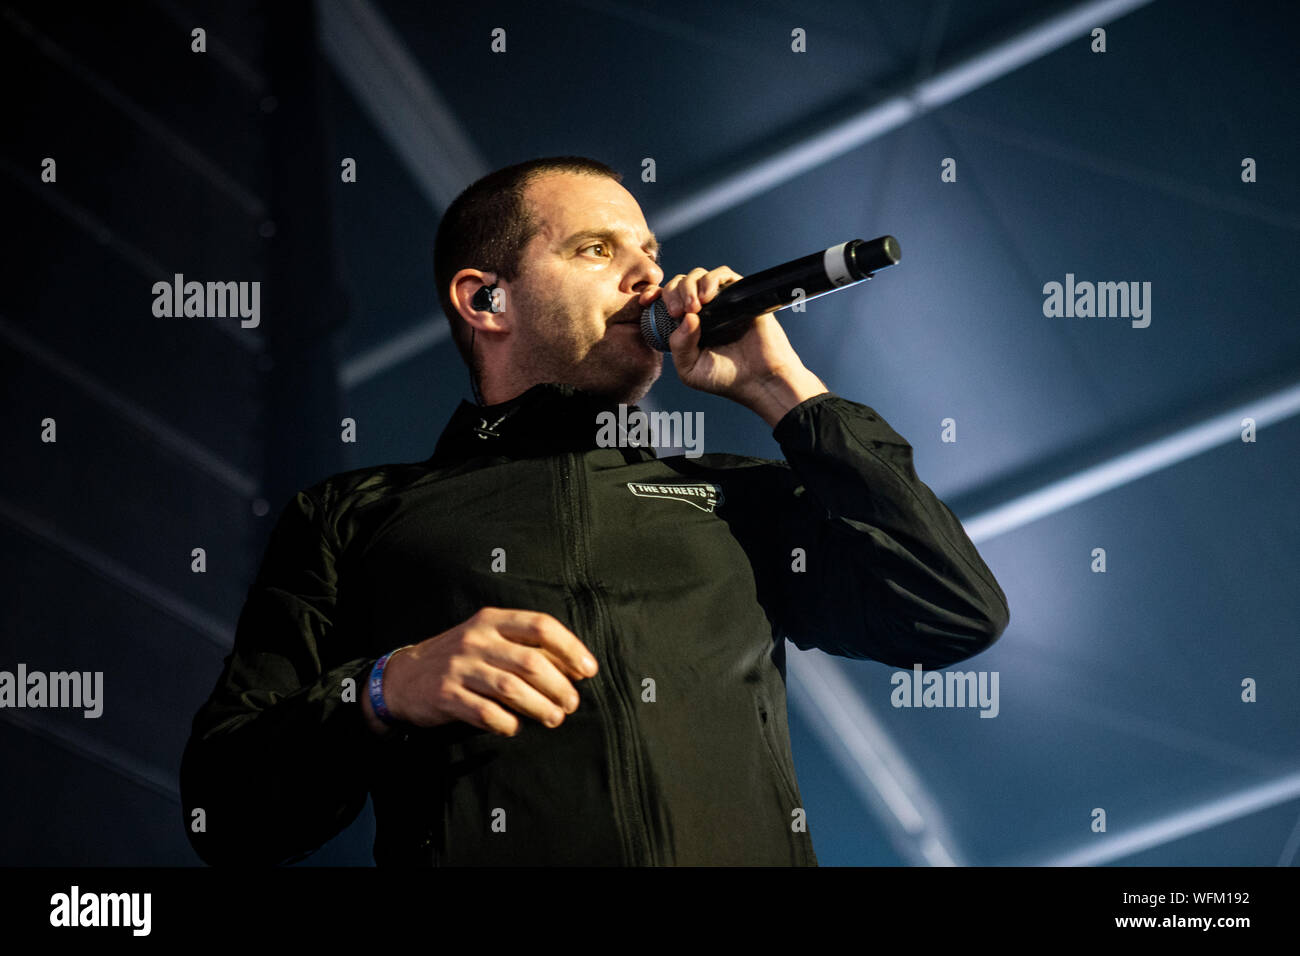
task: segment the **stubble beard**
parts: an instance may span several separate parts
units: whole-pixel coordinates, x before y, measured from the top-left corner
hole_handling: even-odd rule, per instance
[[[646,395],[662,371],[662,355],[651,351],[649,356],[640,354],[640,350],[650,351],[637,341],[620,342],[619,337],[634,338],[638,333],[616,329],[592,342],[587,326],[573,320],[561,302],[535,303],[530,312],[537,317],[521,342],[519,369],[530,381],[566,383],[614,402],[634,404]]]

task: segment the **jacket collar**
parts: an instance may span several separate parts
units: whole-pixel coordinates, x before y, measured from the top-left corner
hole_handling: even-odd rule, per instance
[[[556,383],[536,384],[514,399],[493,405],[483,406],[462,400],[440,437],[429,463],[442,465],[475,457],[529,458],[597,448],[597,414],[602,411],[618,412],[618,402],[586,392],[572,385]],[[654,457],[653,450],[641,449],[645,457]],[[639,408],[635,405],[628,405],[628,414]]]

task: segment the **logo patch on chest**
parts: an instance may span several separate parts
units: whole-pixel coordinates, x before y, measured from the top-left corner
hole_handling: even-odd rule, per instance
[[[711,483],[650,483],[628,482],[627,487],[635,496],[671,499],[685,502],[711,514],[717,506],[725,501],[721,486]]]

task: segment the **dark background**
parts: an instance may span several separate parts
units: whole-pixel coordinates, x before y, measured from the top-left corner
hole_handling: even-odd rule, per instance
[[[438,309],[429,256],[443,206],[478,174],[532,156],[584,153],[616,166],[664,242],[667,274],[726,264],[745,274],[853,237],[898,236],[904,261],[863,288],[818,300],[783,323],[805,363],[839,393],[874,407],[914,445],[918,473],[963,519],[1009,598],[1013,621],[995,648],[959,668],[1000,673],[1000,715],[890,707],[890,667],[791,651],[791,720],[796,762],[817,853],[824,864],[1025,863],[1295,865],[1300,844],[1300,573],[1297,489],[1300,395],[1295,9],[1293,3],[741,2],[431,4],[385,0],[235,3],[144,0],[108,4],[0,3],[0,68],[5,72],[0,187],[5,233],[0,351],[5,426],[0,484],[0,670],[103,670],[105,713],[0,709],[0,864],[191,864],[175,782],[190,720],[214,684],[272,521],[294,491],[344,468],[425,458],[469,384]],[[190,279],[262,282],[262,325],[242,330],[237,319],[154,318],[152,284],[180,272]],[[769,430],[752,412],[680,386],[670,364],[644,407],[706,411],[706,449],[780,457]],[[1043,316],[1043,283],[1077,280],[1152,282],[1151,322]],[[370,864],[370,811],[307,862]],[[935,83],[969,65],[989,71],[935,102]],[[1238,439],[1244,416],[1260,424],[1255,444]],[[1107,52],[1091,52],[1091,27],[1106,27]],[[340,442],[341,418],[356,419],[358,442]],[[43,418],[57,419],[58,443],[40,442]],[[191,548],[207,550],[207,573],[191,573]],[[357,160],[357,183],[339,181],[342,158]],[[1258,161],[1258,182],[1241,182],[1242,158]],[[1107,833],[1089,830],[1094,807],[1107,809]],[[190,51],[192,28],[207,30],[207,53]],[[1258,681],[1258,702],[1240,701],[1242,679]],[[492,28],[506,29],[507,52],[490,52]],[[57,183],[40,181],[43,158],[57,160]],[[944,157],[957,160],[957,182],[939,180]],[[943,419],[956,420],[957,442],[939,441]],[[1096,547],[1106,548],[1107,573],[1089,570]],[[795,27],[807,31],[807,53],[790,51]],[[643,158],[655,159],[656,182],[641,181]]]

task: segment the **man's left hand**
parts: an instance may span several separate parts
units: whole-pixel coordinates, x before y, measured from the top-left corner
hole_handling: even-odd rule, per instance
[[[683,321],[668,340],[679,378],[689,387],[731,399],[758,413],[773,428],[787,411],[808,398],[829,391],[823,382],[805,367],[772,313],[757,316],[742,337],[725,345],[700,348],[701,328],[699,310],[714,298],[723,287],[743,277],[724,265],[710,271],[697,267],[687,274],[679,274],[662,286],[662,300],[670,315]],[[654,300],[655,295],[644,295],[642,305]]]

